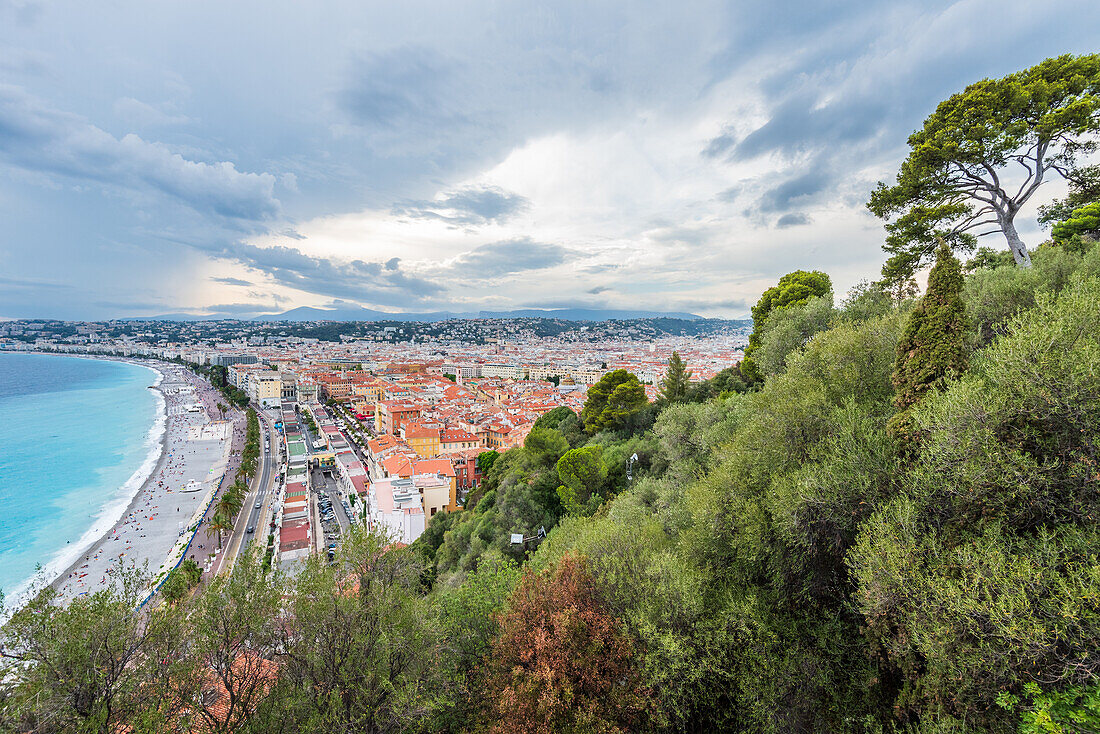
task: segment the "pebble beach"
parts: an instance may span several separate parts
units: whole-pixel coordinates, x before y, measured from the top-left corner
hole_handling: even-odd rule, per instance
[[[164,377],[156,388],[163,395],[167,414],[161,455],[154,470],[143,484],[118,522],[53,582],[63,600],[84,595],[116,582],[124,569],[133,568],[154,575],[183,532],[189,532],[194,516],[220,482],[228,467],[235,423],[243,423],[243,415],[237,411],[229,411],[223,416],[217,406],[223,399],[211,386],[186,369],[167,365],[154,366]],[[201,528],[192,543],[197,552],[214,542]]]

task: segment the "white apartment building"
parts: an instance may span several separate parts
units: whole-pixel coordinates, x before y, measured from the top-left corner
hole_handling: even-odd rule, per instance
[[[482,370],[482,365],[474,363],[452,363],[443,364],[443,372],[447,374],[453,374],[459,379],[478,378],[484,376]]]
[[[523,377],[523,371],[519,366],[512,364],[493,363],[480,365],[481,377],[495,378],[520,379]]]

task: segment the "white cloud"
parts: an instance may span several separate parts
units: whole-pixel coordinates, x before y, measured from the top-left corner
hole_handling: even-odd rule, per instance
[[[20,88],[10,85],[0,85],[0,155],[11,164],[33,171],[121,187],[141,193],[155,190],[168,195],[201,212],[246,220],[264,220],[279,214],[280,205],[273,192],[276,178],[272,175],[242,172],[230,161],[206,162],[188,160],[162,143],[146,141],[132,132],[118,138],[77,116],[50,108]]]
[[[193,121],[187,116],[182,114],[174,114],[161,108],[136,99],[132,97],[123,97],[116,100],[113,106],[114,115],[127,124],[138,127],[155,127],[184,125]]]
[[[741,316],[754,298],[773,281],[776,261],[800,267],[803,260],[830,261],[842,269],[840,284],[853,283],[878,266],[880,233],[860,207],[843,207],[815,217],[814,251],[805,251],[806,232],[773,230],[778,214],[760,222],[719,194],[735,185],[754,197],[766,187],[772,161],[724,163],[700,154],[717,124],[699,122],[697,109],[687,108],[671,113],[648,112],[617,127],[599,127],[583,134],[559,133],[534,139],[510,151],[501,161],[448,189],[508,191],[526,204],[506,220],[482,220],[454,228],[447,217],[408,217],[404,211],[370,210],[298,222],[295,230],[303,239],[294,241],[267,236],[254,238],[258,245],[292,245],[316,257],[383,259],[397,254],[407,272],[445,287],[441,301],[470,307],[523,306],[569,300],[618,307],[654,306],[671,310],[695,309],[710,315]],[[534,241],[570,254],[565,258],[550,258],[538,268],[520,267],[526,260],[515,251],[516,268],[494,271],[492,292],[486,292],[481,281],[456,276],[475,251],[505,243]],[[844,241],[843,252],[830,251],[817,237]],[[508,247],[496,247],[494,257],[509,259]],[[697,107],[706,111],[713,101],[703,98]],[[449,195],[441,190],[434,201],[446,202]],[[854,251],[862,267],[850,267]]]
[[[0,62],[11,85],[0,92],[0,211],[7,227],[0,263],[31,283],[52,278],[51,261],[105,274],[95,287],[112,291],[112,300],[150,300],[120,268],[100,270],[93,244],[133,253],[144,250],[149,274],[173,247],[207,263],[209,276],[252,281],[300,305],[342,296],[366,303],[511,306],[568,301],[737,315],[784,272],[801,267],[825,268],[839,288],[879,271],[883,231],[862,208],[871,185],[895,172],[908,134],[939,100],[977,78],[1008,73],[1056,53],[1093,51],[1100,36],[1095,24],[1062,22],[1093,13],[1091,0],[1055,0],[1042,7],[1019,0],[934,0],[914,6],[883,0],[856,3],[690,0],[678,4],[452,3],[331,4],[272,7],[250,0],[217,7],[205,0],[146,8],[126,0],[106,5],[43,5],[28,24],[0,3],[0,47],[36,50]],[[179,288],[191,305],[240,302],[229,283],[205,280],[203,287]],[[459,276],[471,263],[481,263],[481,281]],[[21,254],[26,242],[35,243],[35,256]]]

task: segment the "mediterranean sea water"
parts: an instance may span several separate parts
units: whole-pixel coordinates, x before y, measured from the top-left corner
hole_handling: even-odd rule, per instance
[[[144,367],[125,363],[60,356],[0,353],[0,583],[7,613],[33,589],[54,579],[116,522],[157,463],[164,426],[163,398],[148,387],[159,382],[159,373]]]

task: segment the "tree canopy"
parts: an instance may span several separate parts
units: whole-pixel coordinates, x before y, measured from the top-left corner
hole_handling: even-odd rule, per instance
[[[592,434],[607,429],[615,430],[625,427],[630,416],[644,408],[648,401],[644,388],[635,375],[622,368],[605,374],[588,390],[586,402],[581,414],[585,430]]]
[[[684,401],[688,397],[689,383],[692,372],[686,369],[685,365],[678,352],[674,351],[668,362],[668,366],[665,373],[660,382],[659,399],[667,403],[675,403]]]
[[[1100,202],[1094,202],[1073,210],[1069,217],[1053,227],[1052,236],[1056,242],[1064,242],[1075,236],[1085,235],[1095,238],[1100,234]]]
[[[1095,149],[1095,134],[1100,128],[1100,55],[1075,56],[1064,55],[1002,78],[977,82],[942,102],[908,140],[911,152],[903,163],[893,186],[879,185],[871,196],[867,207],[879,218],[892,219],[886,226],[888,234],[884,248],[891,256],[883,268],[884,279],[890,282],[908,281],[933,253],[940,238],[954,249],[972,249],[977,237],[1001,231],[1018,265],[1030,266],[1030,254],[1015,228],[1015,217],[1049,175],[1071,177],[1078,157]]]
[[[808,271],[798,270],[782,276],[777,284],[764,291],[756,305],[752,309],[754,328],[744,353],[745,359],[741,367],[742,374],[751,380],[760,381],[762,376],[752,356],[753,352],[761,347],[764,325],[769,315],[775,310],[801,304],[814,297],[823,297],[832,291],[831,280],[827,274],[820,271]]]
[[[636,664],[634,646],[602,601],[582,558],[569,554],[554,570],[524,575],[501,622],[501,632],[494,643],[486,671],[486,688],[494,693],[486,699],[486,730],[503,733],[583,732],[626,733],[642,723],[647,704]]]
[[[600,460],[603,449],[598,445],[568,450],[555,464],[562,486],[558,486],[557,493],[565,510],[571,514],[583,514],[591,497],[599,488],[604,477],[603,469]]]
[[[1100,201],[1100,165],[1090,165],[1076,168],[1070,172],[1068,193],[1064,198],[1056,200],[1048,204],[1039,206],[1039,213],[1038,220],[1041,225],[1048,225],[1055,224],[1069,218],[1074,210],[1088,204]]]
[[[899,412],[890,419],[889,430],[906,447],[913,445],[911,410],[929,391],[943,387],[949,379],[963,373],[967,363],[966,331],[968,327],[962,295],[963,281],[960,264],[945,243],[940,243],[935,264],[930,273],[927,291],[909,317],[902,338],[898,343],[893,382],[896,391],[894,403]]]

